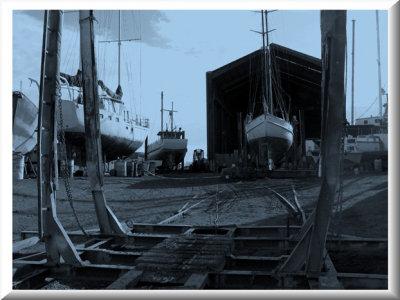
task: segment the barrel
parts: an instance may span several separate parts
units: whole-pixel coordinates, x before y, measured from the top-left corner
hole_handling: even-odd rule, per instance
[[[122,160],[118,160],[115,164],[116,176],[121,177],[126,177],[127,175],[127,166],[126,161]]]
[[[24,168],[25,164],[24,155],[23,155],[19,153],[15,153],[14,155],[13,153],[13,179],[16,180],[20,180],[24,179]]]
[[[374,167],[375,171],[382,171],[382,159],[375,159],[374,162]]]
[[[74,170],[75,172],[74,167],[74,159],[70,159],[72,160],[68,160],[68,169],[70,177],[71,178],[73,178]]]

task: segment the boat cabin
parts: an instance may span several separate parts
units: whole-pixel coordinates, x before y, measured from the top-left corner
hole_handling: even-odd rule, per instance
[[[182,131],[180,128],[179,131],[167,131],[169,130],[163,131],[159,131],[157,135],[161,137],[161,139],[185,139],[185,131]]]

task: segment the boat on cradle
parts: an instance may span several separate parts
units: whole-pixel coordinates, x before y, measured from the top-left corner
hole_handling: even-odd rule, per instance
[[[177,169],[180,163],[182,171],[184,167],[184,158],[186,154],[187,150],[187,145],[188,141],[185,137],[185,131],[182,131],[180,127],[178,131],[174,126],[173,119],[173,113],[177,111],[173,111],[173,101],[171,110],[165,109],[163,107],[163,91],[161,94],[161,130],[162,131],[158,132],[159,139],[153,143],[149,144],[147,148],[147,156],[149,160],[162,160],[162,168],[165,169],[171,170],[175,168]],[[168,111],[170,118],[171,130],[163,130],[163,115],[164,111]]]
[[[132,155],[143,143],[149,131],[149,119],[133,113],[125,104],[122,97],[120,66],[121,62],[120,55],[121,42],[128,41],[132,41],[137,39],[120,40],[121,26],[119,26],[119,31],[118,40],[112,41],[101,41],[109,43],[118,42],[118,86],[115,92],[112,91],[99,79],[99,114],[102,148],[103,155],[105,161],[111,161],[115,159]],[[85,143],[84,111],[81,78],[81,72],[80,69],[74,77],[64,73],[60,73],[61,82],[61,97],[63,128],[67,142],[71,144],[73,149],[77,148],[84,149]],[[118,16],[121,25],[121,12],[120,10]]]
[[[149,125],[149,119],[136,115],[133,119],[129,110],[125,107],[124,102],[119,99],[107,96],[105,93],[99,96],[99,113],[102,149],[107,161],[115,160],[119,157],[128,156],[132,154],[143,144],[144,140],[148,133]],[[85,143],[84,110],[82,101],[83,97],[81,88],[69,86],[65,80],[62,86],[62,96],[61,100],[63,120],[63,124],[66,140],[74,146],[83,147]]]
[[[268,12],[261,10],[262,22],[262,27],[263,45],[262,49],[263,53],[263,61],[261,81],[261,93],[262,111],[256,116],[254,111],[255,105],[255,101],[251,101],[252,105],[246,118],[245,123],[245,129],[248,143],[252,149],[262,157],[267,155],[269,171],[274,169],[274,164],[278,164],[293,143],[293,128],[289,120],[288,114],[283,100],[280,94],[279,86],[274,86],[275,93],[273,93],[273,85],[277,81],[272,79],[271,57],[268,39],[268,20],[267,18]],[[265,46],[264,36],[267,35],[267,46]],[[266,28],[264,28],[264,15],[265,17]]]
[[[37,142],[37,136],[36,132],[38,117],[38,109],[36,105],[24,94],[20,91],[13,91],[13,128],[12,132],[13,140],[13,152],[23,155],[33,150]]]

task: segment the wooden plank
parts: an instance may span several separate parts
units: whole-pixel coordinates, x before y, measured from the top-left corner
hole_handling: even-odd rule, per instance
[[[206,285],[208,281],[208,274],[196,273],[195,273],[191,275],[186,282],[185,281],[184,287],[188,289],[203,289]]]
[[[21,250],[32,246],[38,243],[39,242],[39,238],[37,237],[33,237],[19,241],[13,242],[13,253],[17,253],[21,251]]]
[[[127,272],[120,277],[106,288],[107,289],[114,289],[121,290],[134,287],[140,280],[144,272],[134,269]]]

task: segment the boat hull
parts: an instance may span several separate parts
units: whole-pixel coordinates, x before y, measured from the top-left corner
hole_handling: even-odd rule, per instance
[[[250,146],[255,152],[259,152],[260,148],[267,148],[271,158],[276,163],[280,160],[289,149],[293,142],[293,129],[290,123],[278,117],[267,114],[262,114],[245,124],[245,128],[248,142]]]
[[[116,159],[119,157],[128,156],[134,153],[143,143],[148,131],[148,128],[136,125],[131,122],[126,122],[120,114],[114,113],[100,109],[99,111],[102,148],[103,153],[108,161]],[[85,147],[85,139],[84,116],[83,105],[69,100],[62,100],[63,127],[67,141],[71,143],[72,145],[80,148]]]
[[[177,165],[184,160],[187,151],[187,147],[188,139],[161,139],[153,143],[148,146],[148,159],[153,160],[161,160],[164,162],[164,166],[171,168]]]
[[[38,109],[35,104],[28,99],[23,93],[17,92],[13,92],[13,152],[25,154],[33,150],[37,142],[37,136],[36,131],[38,119]]]

